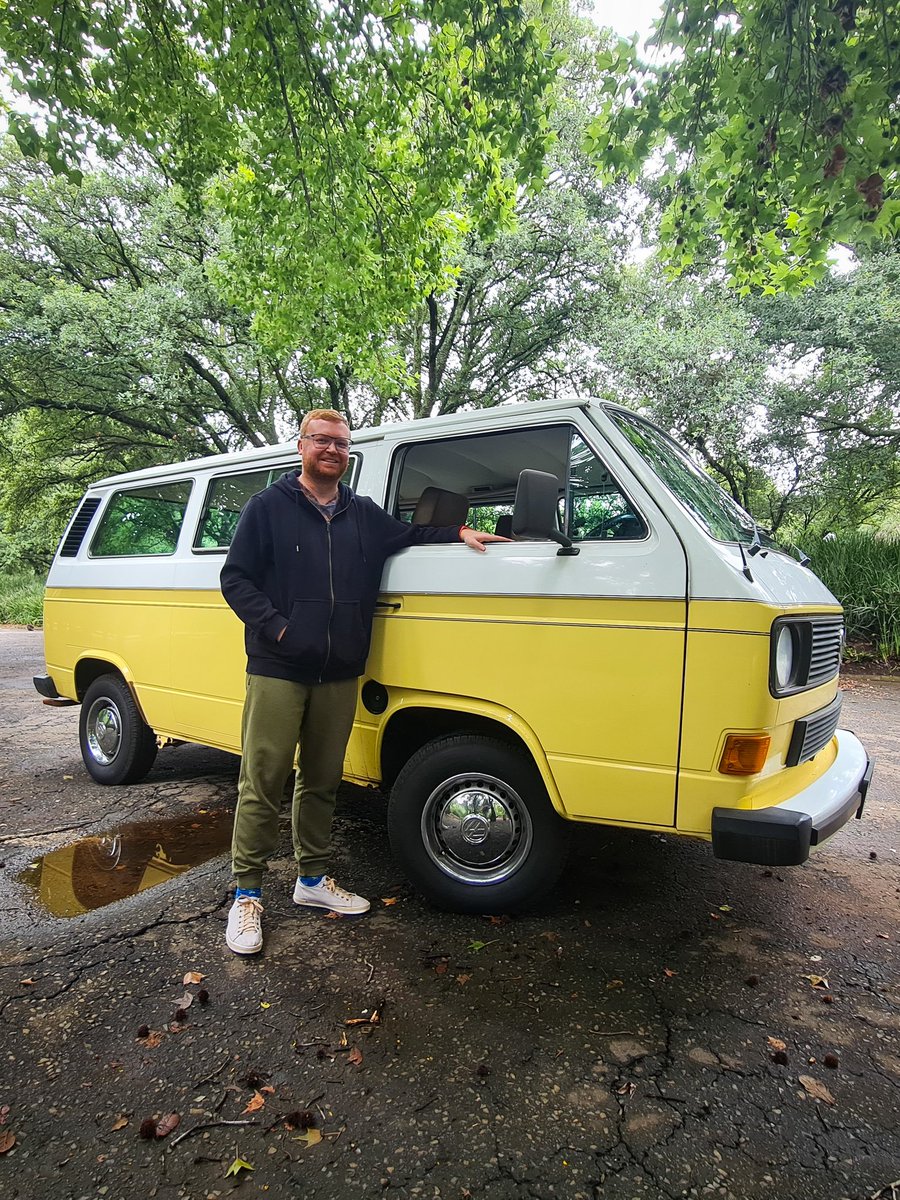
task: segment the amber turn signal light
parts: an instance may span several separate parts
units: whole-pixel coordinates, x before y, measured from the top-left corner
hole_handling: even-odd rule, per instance
[[[728,735],[719,764],[719,772],[730,775],[748,776],[760,772],[765,764],[767,758],[771,740],[770,735]]]

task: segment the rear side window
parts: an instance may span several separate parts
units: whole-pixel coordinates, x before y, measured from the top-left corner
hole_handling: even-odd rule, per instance
[[[282,463],[273,468],[214,477],[209,483],[200,519],[192,544],[194,552],[207,552],[226,551],[230,546],[241,512],[251,497],[260,492],[279,478],[292,465]],[[357,454],[350,458],[347,469],[342,477],[342,482],[351,486],[358,472],[361,459]]]
[[[227,549],[230,545],[241,511],[251,497],[265,488],[280,471],[264,470],[215,478],[209,485],[200,521],[193,543],[194,550],[212,550]]]
[[[92,557],[112,557],[166,555],[175,552],[192,486],[191,480],[173,483],[153,485],[116,492],[104,512],[90,548]]]

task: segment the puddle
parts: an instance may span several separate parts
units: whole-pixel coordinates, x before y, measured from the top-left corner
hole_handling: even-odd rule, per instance
[[[176,820],[128,824],[104,834],[85,838],[44,855],[30,864],[18,878],[31,890],[40,906],[56,917],[71,917],[100,908],[164,882],[228,850],[231,843],[233,813],[229,811],[190,815]]]

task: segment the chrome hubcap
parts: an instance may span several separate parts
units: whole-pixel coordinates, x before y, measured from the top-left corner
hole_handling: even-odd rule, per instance
[[[468,884],[494,884],[510,877],[525,861],[532,847],[533,829],[528,810],[515,790],[497,777],[478,773],[458,775],[441,783],[428,798],[424,806],[421,823],[423,843],[432,862],[446,875]]]
[[[122,735],[122,725],[119,710],[111,699],[106,697],[95,700],[89,711],[86,724],[88,745],[91,756],[98,764],[107,765],[113,762],[121,747]]]

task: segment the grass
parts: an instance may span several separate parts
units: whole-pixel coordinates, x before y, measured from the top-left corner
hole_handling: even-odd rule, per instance
[[[0,580],[0,624],[32,624],[38,626],[43,624],[43,596],[44,584],[42,579],[29,572],[22,572],[3,576]]]
[[[838,535],[834,540],[822,541],[812,550],[807,547],[815,571],[844,606],[848,642],[863,642],[872,645],[878,657],[884,660],[900,658],[900,537],[854,532]]]

